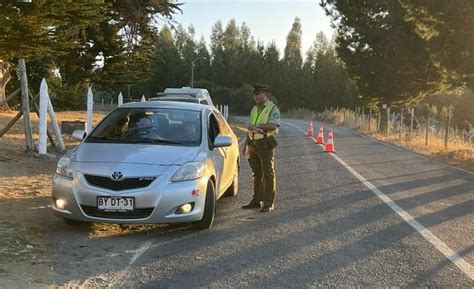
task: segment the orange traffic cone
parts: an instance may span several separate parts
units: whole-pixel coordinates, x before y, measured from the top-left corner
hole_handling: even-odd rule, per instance
[[[324,152],[335,152],[334,142],[333,137],[333,131],[331,128],[329,131],[327,144],[326,145],[324,149]]]
[[[312,121],[310,121],[308,122],[307,131],[307,136],[308,136],[312,137],[313,135],[313,126]]]
[[[324,137],[323,126],[321,125],[318,132],[318,136],[316,140],[315,141],[316,144],[324,144]]]

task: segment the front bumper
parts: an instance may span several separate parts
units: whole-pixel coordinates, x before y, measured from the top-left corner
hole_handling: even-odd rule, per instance
[[[92,186],[86,181],[83,175],[79,173],[75,173],[73,179],[57,174],[53,177],[52,191],[53,203],[53,211],[55,215],[63,218],[81,221],[90,222],[120,223],[127,224],[194,222],[202,219],[204,209],[207,179],[203,178],[188,181],[176,182],[169,182],[169,176],[160,176],[156,179],[147,187],[133,190],[115,191]],[[135,210],[130,212],[123,213],[119,212],[105,212],[101,210],[97,210],[97,196],[134,197],[135,201]],[[194,203],[193,210],[186,214],[175,214],[177,208],[186,203]],[[61,199],[65,201],[64,209],[57,208],[55,204],[55,199]]]

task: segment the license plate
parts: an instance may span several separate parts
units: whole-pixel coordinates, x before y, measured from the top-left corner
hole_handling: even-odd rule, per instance
[[[126,211],[133,210],[134,208],[134,198],[132,197],[97,197],[97,208],[101,210],[114,211]]]

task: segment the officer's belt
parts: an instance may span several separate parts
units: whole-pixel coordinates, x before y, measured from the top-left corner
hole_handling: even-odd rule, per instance
[[[248,134],[249,139],[252,140],[256,140],[263,139],[265,137],[277,135],[275,133],[271,132],[263,133],[265,134],[254,132],[256,133],[250,132]]]

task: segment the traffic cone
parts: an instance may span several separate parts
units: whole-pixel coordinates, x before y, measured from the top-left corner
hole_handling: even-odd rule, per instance
[[[324,144],[324,137],[323,126],[321,125],[318,132],[318,136],[316,140],[315,141],[316,144]]]
[[[312,137],[313,135],[313,126],[312,121],[310,121],[308,122],[307,131],[307,136]]]
[[[334,142],[333,137],[333,131],[331,128],[329,131],[327,144],[326,145],[324,149],[324,152],[335,152]]]

